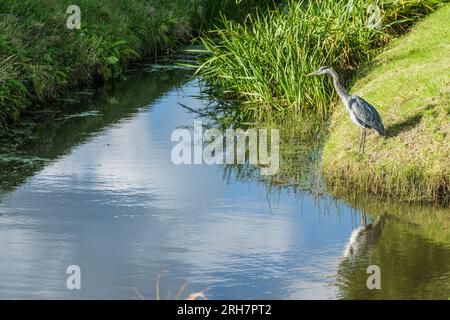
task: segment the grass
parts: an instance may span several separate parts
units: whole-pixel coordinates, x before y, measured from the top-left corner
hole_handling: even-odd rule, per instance
[[[340,0],[323,0],[319,1],[290,1],[274,10],[260,11],[249,16],[243,24],[224,17],[221,26],[202,39],[208,57],[198,71],[210,84],[214,94],[221,98],[241,101],[238,112],[242,121],[264,121],[268,119],[281,119],[303,110],[307,110],[325,115],[329,109],[330,102],[336,98],[330,82],[317,78],[308,78],[304,75],[324,65],[331,65],[348,75],[352,73],[360,63],[369,60],[373,55],[376,49],[388,42],[391,38],[404,31],[412,23],[435,9],[443,1],[433,0],[406,0],[402,1],[386,0],[371,1],[355,0],[351,2]],[[380,6],[384,26],[380,29],[367,27],[368,4]]]
[[[74,3],[67,0],[2,0],[0,8],[0,125],[0,130],[8,124],[17,120],[31,105],[44,106],[74,88],[87,87],[122,76],[129,64],[146,57],[155,57],[194,37],[198,30],[215,22],[220,13],[240,19],[254,6],[267,3],[267,0],[253,0],[242,3],[231,0],[180,0],[166,1],[150,0],[118,1],[100,0],[81,0],[76,3],[81,8],[81,30],[69,30],[66,26],[68,6]]]
[[[450,5],[446,5],[417,25],[410,33],[391,43],[389,48],[359,70],[356,81],[351,91],[364,97],[378,109],[387,130],[387,139],[381,139],[370,133],[366,142],[366,153],[361,157],[357,152],[359,129],[351,124],[343,109],[339,107],[332,117],[330,134],[323,151],[323,169],[328,187],[336,194],[342,194],[349,191],[361,193],[372,193],[405,201],[446,202],[450,200],[450,46],[449,38]]]

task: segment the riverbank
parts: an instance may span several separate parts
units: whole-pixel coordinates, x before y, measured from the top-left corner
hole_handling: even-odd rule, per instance
[[[72,14],[67,12],[69,4],[63,1],[50,1],[40,2],[29,0],[4,0],[0,8],[0,131],[10,123],[16,121],[31,105],[44,108],[50,102],[71,91],[75,91],[122,76],[127,67],[133,62],[148,57],[154,58],[179,44],[190,40],[198,30],[210,24],[220,12],[245,15],[246,10],[259,3],[268,3],[263,0],[248,1],[244,4],[238,4],[233,0],[222,1],[186,0],[167,1],[163,5],[157,0],[146,1],[142,0],[113,2],[105,0],[81,0],[77,2],[81,12],[81,29],[68,29],[65,23]]]
[[[362,67],[350,92],[360,95],[369,101],[378,109],[386,128],[387,138],[383,139],[372,133],[368,135],[364,157],[358,154],[358,145],[359,129],[351,123],[343,108],[339,105],[331,118],[330,132],[323,151],[323,170],[327,186],[337,195],[347,193],[372,193],[403,201],[448,202],[450,198],[450,51],[448,22],[450,18],[450,6],[447,5],[423,20],[406,35],[392,42],[387,49],[371,62]]]

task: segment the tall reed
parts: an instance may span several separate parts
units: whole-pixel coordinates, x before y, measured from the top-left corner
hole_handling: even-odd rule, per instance
[[[259,121],[270,118],[284,117],[292,112],[304,110],[326,114],[334,95],[330,80],[318,77],[309,78],[305,75],[323,65],[331,65],[344,74],[351,73],[361,62],[369,60],[374,49],[388,41],[403,22],[412,22],[435,8],[442,1],[432,0],[406,0],[402,1],[388,0],[371,1],[361,0],[346,1],[340,0],[319,0],[317,1],[289,1],[272,10],[259,10],[254,14],[248,16],[245,22],[241,23],[222,17],[222,27],[218,27],[202,38],[204,52],[208,54],[205,62],[199,67],[198,72],[211,86],[213,93],[223,99],[235,99],[241,102],[237,111],[244,120]],[[378,5],[383,20],[380,29],[368,26],[369,4]]]

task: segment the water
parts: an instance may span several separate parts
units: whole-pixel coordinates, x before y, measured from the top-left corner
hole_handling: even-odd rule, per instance
[[[202,290],[209,299],[237,299],[434,298],[447,299],[450,295],[450,259],[449,210],[445,208],[414,207],[368,199],[356,203],[326,195],[316,196],[306,191],[295,191],[291,186],[272,188],[257,179],[245,179],[242,174],[234,174],[241,168],[203,165],[176,166],[171,162],[170,153],[175,143],[169,139],[174,128],[192,127],[195,116],[177,103],[196,108],[207,103],[199,98],[198,82],[189,78],[185,71],[165,71],[152,73],[139,72],[113,90],[88,103],[64,107],[67,113],[57,114],[37,130],[37,138],[24,145],[19,160],[3,160],[0,176],[5,190],[0,196],[0,298],[53,299],[156,298],[158,286],[160,299],[183,297]],[[68,265],[78,265],[81,269],[81,290],[67,290],[66,284]],[[369,290],[366,285],[368,265],[378,265],[381,271],[381,290]],[[305,140],[303,148],[307,150],[310,142]],[[185,290],[177,292],[187,283]]]

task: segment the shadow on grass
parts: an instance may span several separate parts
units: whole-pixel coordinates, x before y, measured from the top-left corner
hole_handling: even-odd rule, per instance
[[[425,112],[432,109],[436,107],[436,104],[431,104],[427,105],[418,113],[405,119],[405,120],[394,124],[390,126],[386,129],[386,133],[387,137],[394,137],[398,135],[402,132],[410,130],[417,126],[421,120],[423,116],[424,112]]]
[[[418,125],[418,124],[422,118],[422,113],[419,113],[404,120],[404,121],[396,123],[390,126],[386,129],[386,136],[390,138],[399,135],[401,132],[410,130],[411,129]]]

